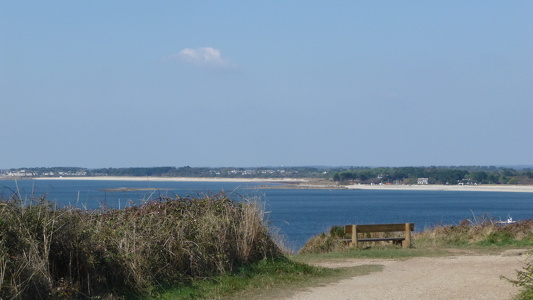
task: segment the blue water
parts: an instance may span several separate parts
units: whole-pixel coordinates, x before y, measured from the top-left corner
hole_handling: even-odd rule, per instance
[[[216,193],[222,190],[261,199],[267,212],[267,218],[272,226],[278,228],[285,237],[286,243],[290,248],[297,250],[312,236],[325,231],[333,225],[357,224],[396,223],[414,222],[417,230],[441,224],[458,224],[460,220],[478,218],[485,214],[498,219],[506,219],[510,215],[516,220],[533,219],[533,193],[475,192],[431,191],[337,190],[319,190],[255,189],[257,183],[180,182],[134,181],[106,181],[28,180],[14,181],[0,180],[0,196],[8,197],[13,193],[19,193],[24,198],[30,198],[31,194],[39,196],[46,194],[46,198],[61,205],[68,205],[91,209],[105,205],[109,207],[120,208],[162,195],[169,196],[178,195],[182,196],[206,193]],[[152,191],[106,192],[101,190],[122,187],[152,188]]]

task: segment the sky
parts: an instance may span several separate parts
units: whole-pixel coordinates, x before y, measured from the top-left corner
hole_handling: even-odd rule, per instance
[[[533,1],[184,1],[0,1],[0,169],[30,167],[74,166],[87,168],[172,166],[211,167],[297,166],[390,166],[533,165]]]

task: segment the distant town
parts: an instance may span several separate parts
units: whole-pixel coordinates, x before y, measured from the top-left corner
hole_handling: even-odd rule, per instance
[[[411,167],[267,167],[245,168],[224,167],[216,168],[183,166],[185,167],[142,167],[120,168],[105,168],[93,169],[77,167],[47,167],[8,169],[0,170],[0,179],[21,179],[65,177],[112,176],[165,177],[235,178],[314,178],[352,184],[435,184],[458,185],[483,184],[516,184],[529,185],[533,184],[533,166],[513,167],[479,166],[449,166]]]
[[[95,176],[145,176],[168,177],[223,177],[238,178],[243,177],[247,178],[251,177],[272,178],[297,177],[316,177],[314,175],[325,174],[311,168],[233,168],[197,168],[185,167],[177,168],[173,167],[129,168],[112,168],[98,169],[76,168],[69,168],[56,167],[54,168],[27,168],[0,170],[0,176],[7,177],[27,178],[44,177],[72,177]]]

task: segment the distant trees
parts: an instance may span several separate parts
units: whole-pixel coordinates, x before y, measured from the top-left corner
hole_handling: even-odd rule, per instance
[[[162,176],[169,173],[176,168],[174,167],[133,167],[131,168],[109,168],[93,169],[89,171],[89,175],[104,174],[111,176]]]
[[[474,172],[469,174],[468,177],[469,178],[474,182],[477,183],[481,183],[485,182],[488,178],[488,176],[486,172],[482,171],[477,171],[479,172]]]
[[[488,174],[487,178],[487,182],[490,184],[497,184],[501,183],[499,181],[499,176],[498,174],[490,173],[492,174]]]
[[[147,176],[162,177],[218,177],[243,178],[331,178],[333,172],[326,168],[302,167],[269,167],[247,168],[222,167],[218,168],[198,167],[183,166],[182,167],[140,167],[118,168],[104,168],[92,169],[73,167],[33,168],[27,168],[4,170],[0,170],[0,176],[15,173],[15,171],[21,171],[29,177],[64,176],[134,176],[143,177]]]
[[[518,170],[506,168],[486,167],[479,167],[408,167],[386,168],[358,169],[346,170],[334,173],[332,177],[334,181],[349,181],[361,183],[393,183],[416,184],[418,178],[428,178],[429,184],[448,184],[453,185],[461,183],[472,184],[517,184],[527,182],[533,182],[533,173],[530,169]]]
[[[0,175],[15,176],[10,174],[29,174],[20,176],[32,177],[39,176],[129,176],[178,177],[215,177],[238,178],[317,178],[332,179],[337,182],[372,183],[383,183],[416,184],[418,178],[428,178],[429,184],[448,184],[452,185],[460,183],[467,184],[533,184],[533,169],[520,169],[474,166],[444,167],[380,167],[376,168],[364,167],[333,168],[319,167],[268,167],[246,168],[224,167],[215,168],[186,166],[180,167],[160,167],[105,168],[92,169],[73,167],[27,168],[0,170]]]

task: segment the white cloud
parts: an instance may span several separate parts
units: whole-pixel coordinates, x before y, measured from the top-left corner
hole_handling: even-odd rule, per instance
[[[165,59],[168,60],[172,60],[177,59],[183,62],[190,63],[196,65],[202,66],[225,67],[229,67],[231,62],[222,56],[220,50],[214,48],[208,47],[202,47],[193,49],[189,48],[184,49],[178,53],[170,56]]]

